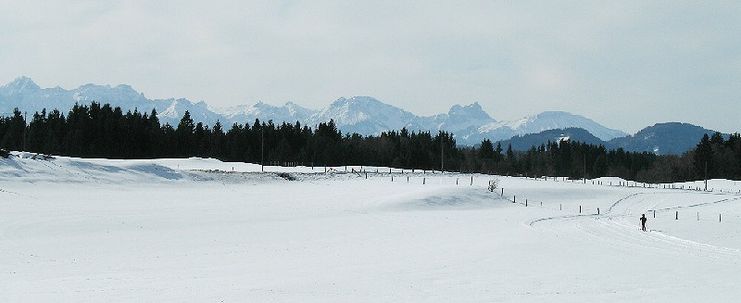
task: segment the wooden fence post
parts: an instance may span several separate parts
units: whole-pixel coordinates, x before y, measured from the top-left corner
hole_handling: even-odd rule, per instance
[[[675,220],[678,220],[678,211],[675,211]]]

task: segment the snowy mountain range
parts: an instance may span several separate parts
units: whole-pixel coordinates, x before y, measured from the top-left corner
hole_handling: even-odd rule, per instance
[[[298,121],[305,125],[313,126],[332,119],[343,132],[367,135],[378,134],[382,131],[402,129],[431,131],[444,130],[454,133],[460,145],[474,145],[487,138],[493,141],[505,140],[514,136],[535,133],[553,129],[582,128],[604,141],[628,135],[622,131],[608,128],[585,117],[561,111],[551,111],[511,121],[497,121],[484,111],[478,103],[466,105],[455,105],[446,113],[430,116],[420,116],[365,95],[338,99],[325,108],[317,110],[306,108],[291,102],[278,106],[260,102],[253,104],[222,108],[211,107],[202,101],[195,103],[184,98],[149,99],[129,86],[124,84],[115,86],[88,84],[69,90],[60,87],[41,88],[29,77],[20,77],[0,87],[0,115],[9,115],[15,108],[30,112],[55,109],[65,112],[77,103],[86,104],[94,101],[120,107],[124,110],[138,110],[146,113],[155,108],[162,123],[176,125],[187,109],[195,120],[211,125],[218,121],[228,126],[234,123],[252,123],[257,119],[264,121],[272,120],[276,123]]]

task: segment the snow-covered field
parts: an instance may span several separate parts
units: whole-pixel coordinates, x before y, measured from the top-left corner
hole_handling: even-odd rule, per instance
[[[737,302],[741,295],[741,181],[710,180],[711,193],[686,189],[705,186],[701,182],[665,185],[622,184],[626,181],[608,177],[586,182],[472,175],[447,174],[369,167],[330,168],[312,167],[281,168],[239,163],[227,163],[208,159],[117,160],[65,158],[33,159],[32,155],[15,153],[10,159],[0,159],[0,302],[626,302]],[[651,232],[640,232],[638,217],[645,212]],[[499,187],[492,194],[486,186],[496,178]]]

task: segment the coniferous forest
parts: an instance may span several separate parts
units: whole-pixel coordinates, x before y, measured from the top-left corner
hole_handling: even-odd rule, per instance
[[[452,135],[443,131],[436,133],[403,130],[385,132],[377,136],[363,136],[356,134],[343,134],[331,120],[313,127],[288,123],[274,124],[271,120],[225,126],[218,123],[210,126],[195,122],[187,111],[176,126],[160,123],[155,112],[123,111],[117,107],[93,103],[89,105],[75,105],[66,115],[57,110],[37,112],[31,117],[25,117],[17,109],[12,116],[0,118],[0,147],[9,150],[23,150],[37,153],[83,157],[118,158],[211,157],[226,161],[237,161],[278,165],[332,166],[349,165],[383,166],[469,172],[530,176],[562,176],[574,178],[612,176],[644,182],[662,182],[695,180],[711,178],[741,179],[741,136],[737,133],[725,138],[720,134],[702,137],[695,149],[683,155],[658,155],[646,152],[627,152],[621,149],[609,150],[602,146],[567,141],[547,143],[524,152],[513,151],[511,147],[485,140],[477,147],[458,147]]]

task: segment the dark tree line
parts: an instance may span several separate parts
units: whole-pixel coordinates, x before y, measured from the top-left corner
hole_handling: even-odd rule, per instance
[[[499,174],[509,174],[531,176],[560,176],[574,178],[593,178],[607,176],[615,176],[633,180],[641,179],[642,174],[653,169],[654,165],[666,157],[649,153],[627,152],[622,149],[608,150],[603,146],[569,141],[552,142],[532,147],[527,152],[513,152],[509,145],[504,153],[500,144],[494,147],[490,141],[484,140],[480,147],[477,165],[482,171],[493,171]]]
[[[569,141],[553,142],[531,147],[527,152],[513,152],[510,145],[505,151],[499,143],[495,146],[490,140],[484,140],[478,149],[476,156],[467,155],[466,160],[467,167],[475,167],[471,170],[501,174],[532,176],[563,176],[573,178],[592,178],[610,176],[646,182],[670,182],[719,178],[741,180],[741,134],[735,133],[724,139],[723,134],[717,133],[712,136],[705,135],[694,149],[682,155],[658,155],[647,152],[628,152],[622,149],[608,150],[603,146]]]
[[[444,132],[433,135],[428,132],[391,131],[378,136],[365,137],[355,134],[343,134],[332,121],[318,124],[314,129],[298,122],[275,124],[271,121],[263,122],[257,120],[250,124],[233,124],[228,130],[218,122],[212,127],[193,120],[187,110],[176,127],[160,123],[155,110],[145,114],[136,110],[124,112],[118,107],[93,103],[89,106],[76,105],[65,115],[57,110],[37,112],[26,121],[22,113],[15,109],[13,116],[0,118],[0,147],[11,150],[23,150],[40,153],[81,157],[132,158],[187,157],[193,156],[218,158],[222,160],[285,165],[392,165],[400,167],[438,169],[441,155],[440,148],[445,149],[445,161],[451,168],[459,162],[460,153],[451,134]]]
[[[647,152],[628,152],[622,149],[608,150],[603,146],[570,141],[552,142],[532,147],[526,152],[513,152],[510,145],[504,153],[500,143],[495,148],[491,141],[484,140],[478,150],[477,156],[466,156],[467,164],[476,171],[515,175],[535,176],[563,176],[573,178],[593,178],[607,176],[621,177],[625,179],[647,182],[670,182],[719,178],[741,180],[741,135],[737,133],[730,135],[727,140],[719,132],[711,136],[705,135],[694,149],[682,155],[658,155]]]
[[[609,150],[602,146],[567,141],[553,142],[533,147],[525,152],[514,152],[511,147],[485,140],[477,147],[458,147],[451,133],[411,132],[405,129],[385,132],[376,136],[363,136],[356,134],[343,134],[331,120],[311,128],[298,122],[277,124],[257,120],[250,124],[233,124],[227,129],[218,122],[211,127],[200,122],[196,123],[187,111],[176,127],[160,123],[155,110],[145,114],[136,110],[124,112],[118,107],[93,103],[89,105],[75,105],[66,115],[57,110],[37,112],[28,120],[17,109],[11,117],[0,118],[0,147],[12,150],[23,150],[40,153],[83,157],[130,158],[187,157],[193,156],[218,158],[222,160],[285,165],[365,165],[444,170],[531,176],[564,176],[573,178],[611,176],[647,182],[663,182],[702,179],[706,174],[710,178],[741,179],[741,135],[735,134],[726,139],[720,134],[703,137],[696,149],[680,156],[661,156],[645,152],[628,152],[621,149]]]

